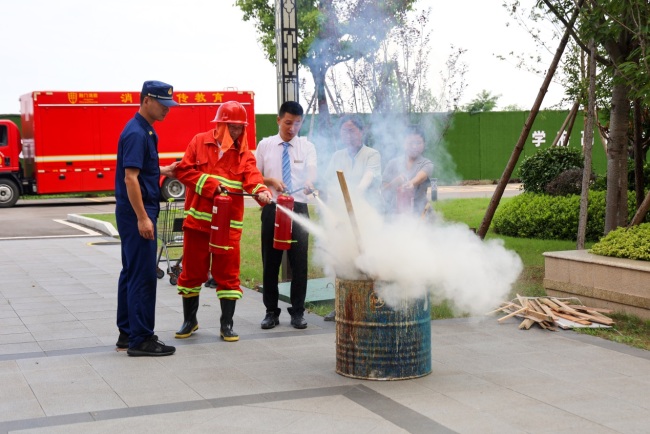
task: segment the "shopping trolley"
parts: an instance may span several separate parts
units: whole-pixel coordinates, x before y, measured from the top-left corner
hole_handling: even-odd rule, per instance
[[[166,274],[170,276],[170,284],[175,285],[181,272],[183,237],[182,227],[184,216],[184,201],[176,201],[173,199],[169,199],[161,210],[158,220],[157,234],[160,245],[157,264],[157,275],[158,279],[162,279]],[[166,263],[166,273],[160,266],[161,261]],[[173,255],[180,251],[180,255],[176,256]]]

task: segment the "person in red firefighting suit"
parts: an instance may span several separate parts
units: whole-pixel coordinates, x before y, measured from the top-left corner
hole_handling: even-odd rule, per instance
[[[271,201],[272,196],[257,168],[254,155],[248,148],[246,132],[247,116],[243,105],[234,101],[227,101],[220,106],[215,117],[216,128],[196,135],[190,142],[180,163],[176,169],[176,176],[186,187],[183,253],[182,270],[177,282],[178,291],[183,300],[184,321],[175,338],[186,338],[199,328],[197,317],[200,292],[209,270],[217,285],[216,292],[221,304],[220,335],[226,341],[236,341],[240,338],[233,330],[233,318],[236,302],[242,295],[240,284],[240,241],[242,232],[244,204],[243,192],[253,194],[259,204],[264,205]],[[212,212],[214,196],[225,191],[232,192],[232,199],[229,235],[231,248],[213,257],[209,249]]]

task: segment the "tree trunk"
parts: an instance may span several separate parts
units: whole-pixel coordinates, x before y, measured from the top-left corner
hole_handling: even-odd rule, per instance
[[[564,132],[567,131],[566,138],[566,143],[564,143],[564,146],[568,146],[570,135],[570,131],[572,127],[578,112],[580,105],[580,101],[578,98],[574,103],[570,111],[565,119],[552,144],[551,143],[551,147],[557,146]],[[570,128],[566,126],[570,124]]]
[[[584,0],[579,0],[558,47],[555,54],[542,85],[516,145],[506,166],[492,197],[477,233],[480,238],[484,240],[497,207],[513,172],[536,117],[538,113],[544,98],[568,41],[570,34],[570,29],[572,29]]]
[[[614,84],[612,92],[612,103],[610,119],[610,132],[607,147],[607,182],[605,228],[605,234],[618,227],[627,225],[628,212],[627,205],[627,190],[628,186],[627,169],[627,137],[629,109],[628,88],[623,84]]]
[[[650,190],[642,202],[628,226],[629,227],[640,224],[643,222],[647,213],[650,208]]]
[[[572,117],[571,118],[566,130],[566,138],[565,147],[569,147],[569,141],[577,116],[578,108],[580,107],[577,107]],[[580,102],[579,100],[578,103]]]
[[[320,67],[316,65],[308,65],[309,69],[312,75],[315,85],[315,103],[318,110],[318,115],[315,120],[316,124],[315,131],[315,135],[321,137],[329,137],[331,133],[331,124],[329,108],[326,96],[325,79],[327,71],[326,67]],[[321,147],[326,146],[331,140],[319,140],[315,143],[321,142],[322,143]],[[328,155],[332,154],[331,153],[330,149],[320,149]]]
[[[580,250],[584,249],[588,219],[588,202],[589,184],[591,179],[592,165],[592,150],[594,138],[595,105],[596,101],[595,89],[596,73],[596,63],[595,56],[590,55],[588,61],[588,76],[589,80],[588,93],[587,115],[585,120],[584,131],[584,145],[583,149],[584,165],[582,181],[578,230],[576,248]],[[593,39],[589,43],[590,54],[595,52],[595,43]]]
[[[327,69],[318,67],[311,70],[315,85],[317,106],[318,108],[318,113],[322,115],[329,116],[329,109],[326,96],[325,83]]]
[[[640,98],[634,100],[634,163],[636,203],[636,210],[640,207],[644,199],[644,168],[642,126],[642,102]]]

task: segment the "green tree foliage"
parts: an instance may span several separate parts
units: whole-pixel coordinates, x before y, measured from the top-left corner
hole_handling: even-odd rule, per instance
[[[587,101],[587,75],[585,71],[586,55],[592,51],[588,47],[590,39],[595,43],[594,57],[598,63],[597,96],[600,116],[607,120],[601,126],[607,139],[608,174],[607,181],[607,215],[605,232],[627,224],[626,204],[628,143],[632,143],[630,101],[635,99],[646,107],[650,104],[650,65],[648,51],[650,35],[650,3],[646,0],[589,0],[577,2],[572,0],[542,0],[536,3],[529,16],[534,20],[549,20],[558,27],[558,32],[563,32],[574,9],[580,4],[580,17],[572,29],[573,48],[564,59],[565,84],[571,94],[571,100]],[[504,5],[514,14],[521,11],[521,1],[508,1]],[[542,39],[539,34],[531,31],[531,35],[538,41]],[[643,111],[646,121],[643,125],[647,125],[647,109]],[[645,127],[645,138],[649,135]]]
[[[534,154],[526,158],[522,163],[519,170],[519,174],[525,191],[533,193],[544,193],[547,185],[555,178],[563,172],[567,170],[577,168],[581,169],[583,165],[582,153],[578,149],[565,147],[549,147]]]
[[[501,111],[525,111],[526,109],[521,106],[517,104],[509,104],[511,105],[507,105],[502,108]]]
[[[493,110],[496,106],[500,95],[492,95],[491,91],[483,90],[479,92],[475,98],[463,107],[463,109],[471,114],[483,112],[489,112]]]

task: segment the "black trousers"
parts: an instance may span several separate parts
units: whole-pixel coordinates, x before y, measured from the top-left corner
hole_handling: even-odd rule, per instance
[[[279,274],[284,250],[273,249],[273,240],[275,225],[276,204],[269,204],[263,207],[261,217],[261,244],[263,268],[263,300],[267,313],[273,313],[278,316],[281,311],[278,307],[279,292],[278,288]],[[292,227],[292,241],[291,248],[287,251],[288,259],[292,272],[292,278],[290,286],[290,297],[292,307],[288,309],[290,315],[297,314],[303,314],[307,286],[309,234],[300,224],[293,222]],[[293,212],[309,219],[308,204],[295,202]]]

